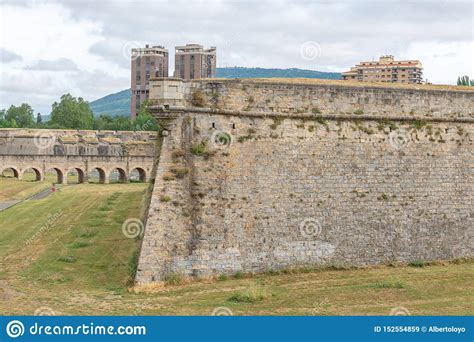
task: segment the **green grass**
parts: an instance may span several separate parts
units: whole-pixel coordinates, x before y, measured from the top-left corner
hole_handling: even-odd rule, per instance
[[[69,263],[73,263],[77,261],[77,258],[73,256],[63,256],[65,257],[60,257],[56,260],[63,262]]]
[[[383,282],[379,282],[375,283],[372,285],[370,285],[370,287],[384,289],[402,289],[406,287],[404,283],[399,281],[394,282],[384,281]]]
[[[185,282],[185,278],[182,274],[178,273],[168,273],[164,278],[165,284],[170,285],[180,285],[184,283]]]
[[[53,183],[57,183],[57,176],[55,172],[46,172],[44,182],[36,181],[36,176],[34,172],[26,171],[23,175],[22,181],[14,178],[12,172],[5,171],[4,176],[0,176],[0,201],[14,200],[18,200],[27,198],[34,194],[51,187]],[[78,184],[78,176],[71,173],[69,173],[67,178],[68,184]]]
[[[266,289],[260,286],[254,284],[249,287],[243,291],[238,292],[231,296],[228,300],[229,302],[240,303],[254,303],[262,301],[268,297]]]
[[[44,182],[24,181],[20,181],[15,178],[5,177],[0,177],[0,201],[14,200],[18,200],[26,198],[36,193],[46,189],[50,187],[51,183]]]
[[[128,290],[137,268],[139,240],[126,238],[122,232],[122,223],[129,218],[141,218],[144,210],[144,194],[147,184],[83,184],[65,188],[39,201],[27,201],[0,213],[0,314],[30,315],[39,307],[45,306],[62,315],[209,315],[217,307],[227,307],[236,315],[388,315],[393,307],[406,307],[412,315],[473,315],[474,284],[472,280],[474,261],[468,260],[447,263],[417,262],[404,266],[384,266],[365,268],[307,268],[268,272],[261,275],[237,274],[190,283],[178,274],[168,274],[166,286],[153,288],[145,293]],[[3,291],[10,294],[3,298]]]
[[[426,262],[419,260],[418,261],[414,261],[409,263],[409,266],[414,267],[420,267],[418,268],[424,267],[426,266]]]
[[[135,272],[140,240],[126,238],[122,232],[122,223],[129,218],[141,218],[143,213],[143,198],[147,184],[115,184],[105,185],[83,184],[72,187],[63,187],[62,191],[53,194],[44,199],[35,201],[27,201],[0,213],[0,269],[5,270],[5,276],[11,286],[15,291],[28,294],[28,299],[48,297],[54,293],[84,293],[90,295],[94,290],[120,289],[124,292]],[[18,307],[28,312],[29,300],[18,302]],[[0,313],[9,309],[0,304]],[[100,210],[106,206],[110,207],[110,211],[105,212]]]

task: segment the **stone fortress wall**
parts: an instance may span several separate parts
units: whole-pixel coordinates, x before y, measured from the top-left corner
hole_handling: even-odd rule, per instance
[[[137,170],[142,181],[149,180],[152,174],[157,152],[157,132],[135,132],[56,130],[12,129],[0,129],[0,173],[7,169],[12,169],[15,176],[21,179],[24,172],[28,170],[34,170],[38,181],[42,181],[47,171],[55,171],[58,176],[58,183],[67,183],[67,174],[72,171],[78,173],[80,182],[87,181],[90,172],[96,170],[99,174],[101,183],[108,183],[110,174],[114,170],[119,170],[121,181],[128,181],[133,170]]]
[[[152,110],[165,128],[155,182],[147,220],[136,279],[138,283],[161,281],[171,272],[200,277],[239,272],[255,272],[309,265],[362,265],[469,257],[473,256],[474,198],[474,91],[427,87],[356,86],[338,82],[312,82],[305,80],[206,80],[185,82],[174,79],[157,79],[151,83]]]

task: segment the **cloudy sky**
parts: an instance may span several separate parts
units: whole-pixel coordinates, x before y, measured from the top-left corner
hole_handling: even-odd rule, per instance
[[[28,101],[35,110],[44,114],[49,113],[52,103],[65,93],[69,92],[90,101],[130,87],[130,48],[148,43],[163,45],[170,50],[170,74],[174,67],[173,46],[189,43],[199,43],[208,46],[218,46],[218,66],[240,66],[289,68],[293,67],[325,71],[342,71],[363,60],[372,60],[383,54],[392,54],[401,59],[420,59],[425,69],[423,75],[432,83],[453,84],[459,74],[474,76],[473,4],[471,0],[425,0],[413,1],[371,0],[308,1],[298,0],[182,1],[178,0],[168,1],[82,0],[78,1],[2,0],[0,4],[0,108]]]

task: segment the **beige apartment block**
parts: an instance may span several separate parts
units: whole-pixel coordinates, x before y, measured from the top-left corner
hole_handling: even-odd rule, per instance
[[[379,57],[379,61],[362,62],[353,67],[348,71],[342,73],[342,79],[363,82],[384,82],[395,83],[418,84],[422,83],[422,63],[418,60],[408,60],[396,61],[392,55]]]
[[[149,82],[150,78],[161,77],[168,77],[168,71],[169,57],[168,50],[161,46],[152,46],[146,45],[145,48],[140,48],[132,49],[131,60],[131,117],[134,119],[142,103],[148,99],[149,95]]]
[[[175,66],[174,77],[175,77],[187,80],[191,79],[212,78],[216,76],[216,47],[212,47],[208,49],[204,49],[202,45],[196,44],[188,44],[185,46],[177,46],[175,49]]]

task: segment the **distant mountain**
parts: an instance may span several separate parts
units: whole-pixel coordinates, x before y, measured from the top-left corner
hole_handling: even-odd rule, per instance
[[[341,73],[327,72],[323,72],[319,71],[294,68],[286,69],[274,69],[258,68],[236,67],[227,67],[225,68],[217,68],[217,77],[220,78],[308,78],[331,79],[341,79]]]
[[[90,107],[96,117],[102,114],[108,114],[112,116],[117,116],[121,115],[126,116],[130,116],[130,100],[131,90],[127,89],[113,94],[111,94],[96,100],[89,103]]]
[[[217,68],[217,77],[220,78],[308,78],[331,79],[340,79],[341,75],[340,73],[318,71],[293,68],[289,69],[274,69],[258,68],[236,67],[227,67],[225,68]],[[131,90],[127,89],[116,93],[108,95],[94,101],[90,102],[90,107],[96,117],[102,114],[108,114],[112,116],[116,116],[121,115],[126,116],[130,116],[130,100]]]

